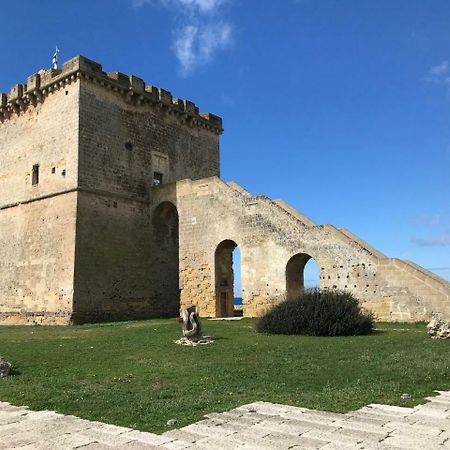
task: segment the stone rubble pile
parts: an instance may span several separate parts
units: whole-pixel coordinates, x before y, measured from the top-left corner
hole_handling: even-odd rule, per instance
[[[206,345],[214,342],[214,339],[209,336],[202,336],[201,338],[195,339],[191,339],[184,337],[181,338],[173,342],[176,344],[186,346],[192,346],[194,347],[200,345]]]
[[[427,327],[427,331],[430,336],[434,339],[450,339],[450,321],[445,321],[437,317],[434,317]]]

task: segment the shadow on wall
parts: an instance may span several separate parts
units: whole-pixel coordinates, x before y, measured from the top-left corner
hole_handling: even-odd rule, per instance
[[[180,303],[179,276],[179,218],[177,208],[170,202],[164,202],[157,206],[153,213],[152,220],[155,252],[154,254],[156,275],[155,280],[154,296],[161,304],[160,306],[163,316],[177,316]]]

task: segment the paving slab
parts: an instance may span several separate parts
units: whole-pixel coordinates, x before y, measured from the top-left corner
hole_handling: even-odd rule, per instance
[[[206,437],[201,439],[195,443],[195,449],[198,450],[204,448],[211,450],[234,450],[238,448],[242,445],[242,442],[237,441],[233,441],[231,438],[226,440],[208,437]]]
[[[160,446],[150,444],[137,441],[133,441],[121,447],[121,449],[132,450],[161,450]],[[83,446],[80,450],[84,450]]]
[[[437,397],[429,397],[427,403],[410,408],[387,405],[372,404],[345,414],[339,414],[265,402],[256,402],[224,412],[208,414],[205,419],[182,428],[169,431],[160,435],[59,414],[51,411],[32,411],[25,407],[17,407],[0,401],[0,450],[66,450],[70,449],[93,450],[121,449],[136,450],[154,450],[158,449],[175,450],[193,449],[200,450],[282,450],[286,449],[357,450],[407,450],[450,449],[450,391],[438,393]]]
[[[434,426],[430,424],[425,424],[418,422],[416,422],[413,424],[406,422],[389,422],[383,426],[384,429],[389,430],[390,434],[395,435],[401,435],[403,434],[419,436],[419,435],[428,436],[439,436],[444,430],[438,426]]]
[[[167,432],[165,435],[159,435],[151,433],[143,432],[137,430],[127,431],[126,436],[132,440],[156,446],[166,444],[176,439],[170,437]]]

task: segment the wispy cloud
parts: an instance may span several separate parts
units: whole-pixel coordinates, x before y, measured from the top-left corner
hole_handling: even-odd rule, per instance
[[[450,65],[448,61],[444,61],[437,65],[432,67],[429,71],[429,76],[438,80],[439,79],[443,76],[447,76],[449,73],[450,69]]]
[[[173,50],[180,64],[182,76],[189,76],[197,67],[205,64],[212,60],[217,52],[227,47],[231,42],[232,30],[230,24],[219,22],[207,24],[203,26],[191,25],[187,25],[178,31],[173,43]]]
[[[444,85],[450,94],[450,63],[447,59],[439,64],[430,68],[426,77],[427,81],[442,85]]]
[[[223,4],[225,0],[132,0],[133,6],[137,8],[141,7],[147,4],[157,4],[159,3],[167,7],[181,8],[185,8],[197,10],[202,13],[207,13],[216,10]]]
[[[412,218],[411,223],[416,228],[426,232],[429,237],[412,237],[410,241],[417,245],[425,247],[430,247],[432,246],[437,247],[450,246],[450,229],[448,229],[450,222],[450,215],[446,213],[421,213]]]
[[[439,226],[443,221],[443,216],[440,214],[432,214],[422,213],[414,217],[412,221],[413,225],[428,226]]]
[[[159,4],[171,10],[174,16],[174,20],[173,35],[173,39],[171,47],[179,63],[181,76],[187,76],[193,74],[195,70],[213,60],[217,53],[228,48],[232,42],[233,29],[230,23],[224,19],[223,6],[228,0],[133,0],[134,7],[139,8],[147,4]]]
[[[166,4],[171,2],[183,6],[190,8],[198,9],[201,13],[208,13],[217,10],[224,2],[224,0],[166,0]]]
[[[428,239],[418,238],[413,238],[412,241],[415,244],[421,246],[434,246],[439,247],[450,246],[450,230],[448,230],[438,235]]]
[[[139,8],[148,3],[150,3],[153,1],[151,0],[132,0],[132,3],[133,7],[138,8]]]
[[[411,219],[411,224],[415,226],[430,227],[443,227],[445,230],[450,224],[450,214],[446,212],[439,213],[420,213],[415,216]]]

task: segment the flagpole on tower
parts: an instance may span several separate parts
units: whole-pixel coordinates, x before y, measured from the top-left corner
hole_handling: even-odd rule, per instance
[[[58,70],[58,60],[59,50],[57,46],[56,45],[55,53],[54,53],[52,62],[53,64],[53,68],[54,70]]]

